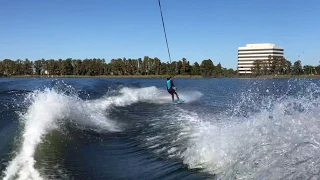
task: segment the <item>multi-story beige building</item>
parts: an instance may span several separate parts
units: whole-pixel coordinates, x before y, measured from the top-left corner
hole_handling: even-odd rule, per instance
[[[256,60],[268,60],[269,56],[278,57],[283,57],[284,55],[284,48],[279,46],[275,46],[275,44],[267,43],[264,43],[260,44],[248,44],[244,47],[239,47],[238,50],[238,73],[241,74],[245,74],[252,73],[251,70],[252,65],[253,67],[253,62]]]

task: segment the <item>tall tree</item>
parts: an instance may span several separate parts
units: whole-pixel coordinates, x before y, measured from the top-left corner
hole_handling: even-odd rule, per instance
[[[207,59],[209,60],[203,60],[200,66],[201,71],[203,76],[211,76],[213,74],[214,66],[214,65],[211,59]]]
[[[303,73],[302,68],[301,62],[302,61],[298,60],[294,62],[293,69],[294,74],[298,75]]]

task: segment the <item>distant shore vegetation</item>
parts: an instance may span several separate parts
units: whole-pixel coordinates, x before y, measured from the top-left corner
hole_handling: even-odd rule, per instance
[[[152,58],[145,56],[145,57],[136,59],[126,58],[111,59],[108,64],[105,59],[96,58],[90,59],[74,59],[70,58],[66,59],[57,59],[59,60],[52,59],[46,60],[44,59],[33,61],[27,59],[23,60],[18,59],[18,60],[5,59],[0,62],[0,72],[2,76],[63,76],[67,77],[82,76],[117,76],[122,77],[126,76],[145,77],[181,76],[182,77],[196,76],[211,77],[232,77],[238,73],[232,69],[223,68],[221,64],[219,63],[215,65],[211,59],[204,60],[200,63],[194,62],[191,66],[189,61],[185,57],[178,61],[166,62],[162,62],[158,57]]]
[[[70,58],[64,59],[46,59],[31,61],[27,59],[23,60],[19,59],[15,60],[7,59],[0,61],[0,76],[3,77],[135,77],[139,78],[144,77],[157,78],[162,78],[171,76],[184,78],[182,77],[210,77],[214,78],[225,77],[260,77],[264,78],[273,77],[307,77],[320,75],[320,66],[302,65],[300,60],[295,61],[293,64],[288,60],[284,58],[269,57],[269,60],[258,60],[254,61],[254,65],[251,69],[252,73],[248,74],[239,74],[238,71],[231,68],[225,68],[219,63],[215,64],[211,59],[204,60],[199,63],[195,62],[192,64],[185,58],[176,61],[168,62],[162,62],[158,57],[152,58],[146,56],[136,59],[124,58],[111,59],[108,64],[105,59],[96,58],[90,59],[74,59]]]
[[[255,77],[268,77],[272,76],[277,77],[319,77],[320,73],[320,65],[316,66],[308,65],[304,65],[303,67],[301,60],[297,60],[293,63],[285,58],[283,57],[275,57],[269,56],[268,59],[264,60],[256,60],[253,62],[253,66],[251,68],[252,73],[248,76]]]

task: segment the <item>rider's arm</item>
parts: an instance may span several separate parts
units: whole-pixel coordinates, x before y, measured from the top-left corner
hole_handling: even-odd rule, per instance
[[[172,79],[171,82],[171,86],[174,87],[176,86],[174,85]]]

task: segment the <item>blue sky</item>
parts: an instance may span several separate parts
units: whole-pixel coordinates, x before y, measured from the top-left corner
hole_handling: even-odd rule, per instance
[[[163,31],[160,13],[158,4],[158,0],[49,0],[45,1],[35,0],[30,1],[22,0],[2,0],[0,7],[0,59],[8,58],[15,59],[26,59],[35,60],[43,58],[48,59],[83,58],[104,58],[108,61],[113,58],[138,58],[146,55],[159,58],[164,62],[169,61]],[[318,65],[320,60],[319,55],[320,35],[320,0],[314,0],[261,0],[257,1],[251,0],[242,1],[236,0],[161,0],[163,13],[172,60],[178,60],[185,57],[192,63],[196,61],[200,63],[204,59],[212,59],[215,64],[221,62],[222,66],[235,69],[237,65],[237,47],[252,43],[274,43],[285,48],[285,56],[293,62],[301,55],[302,64]]]

